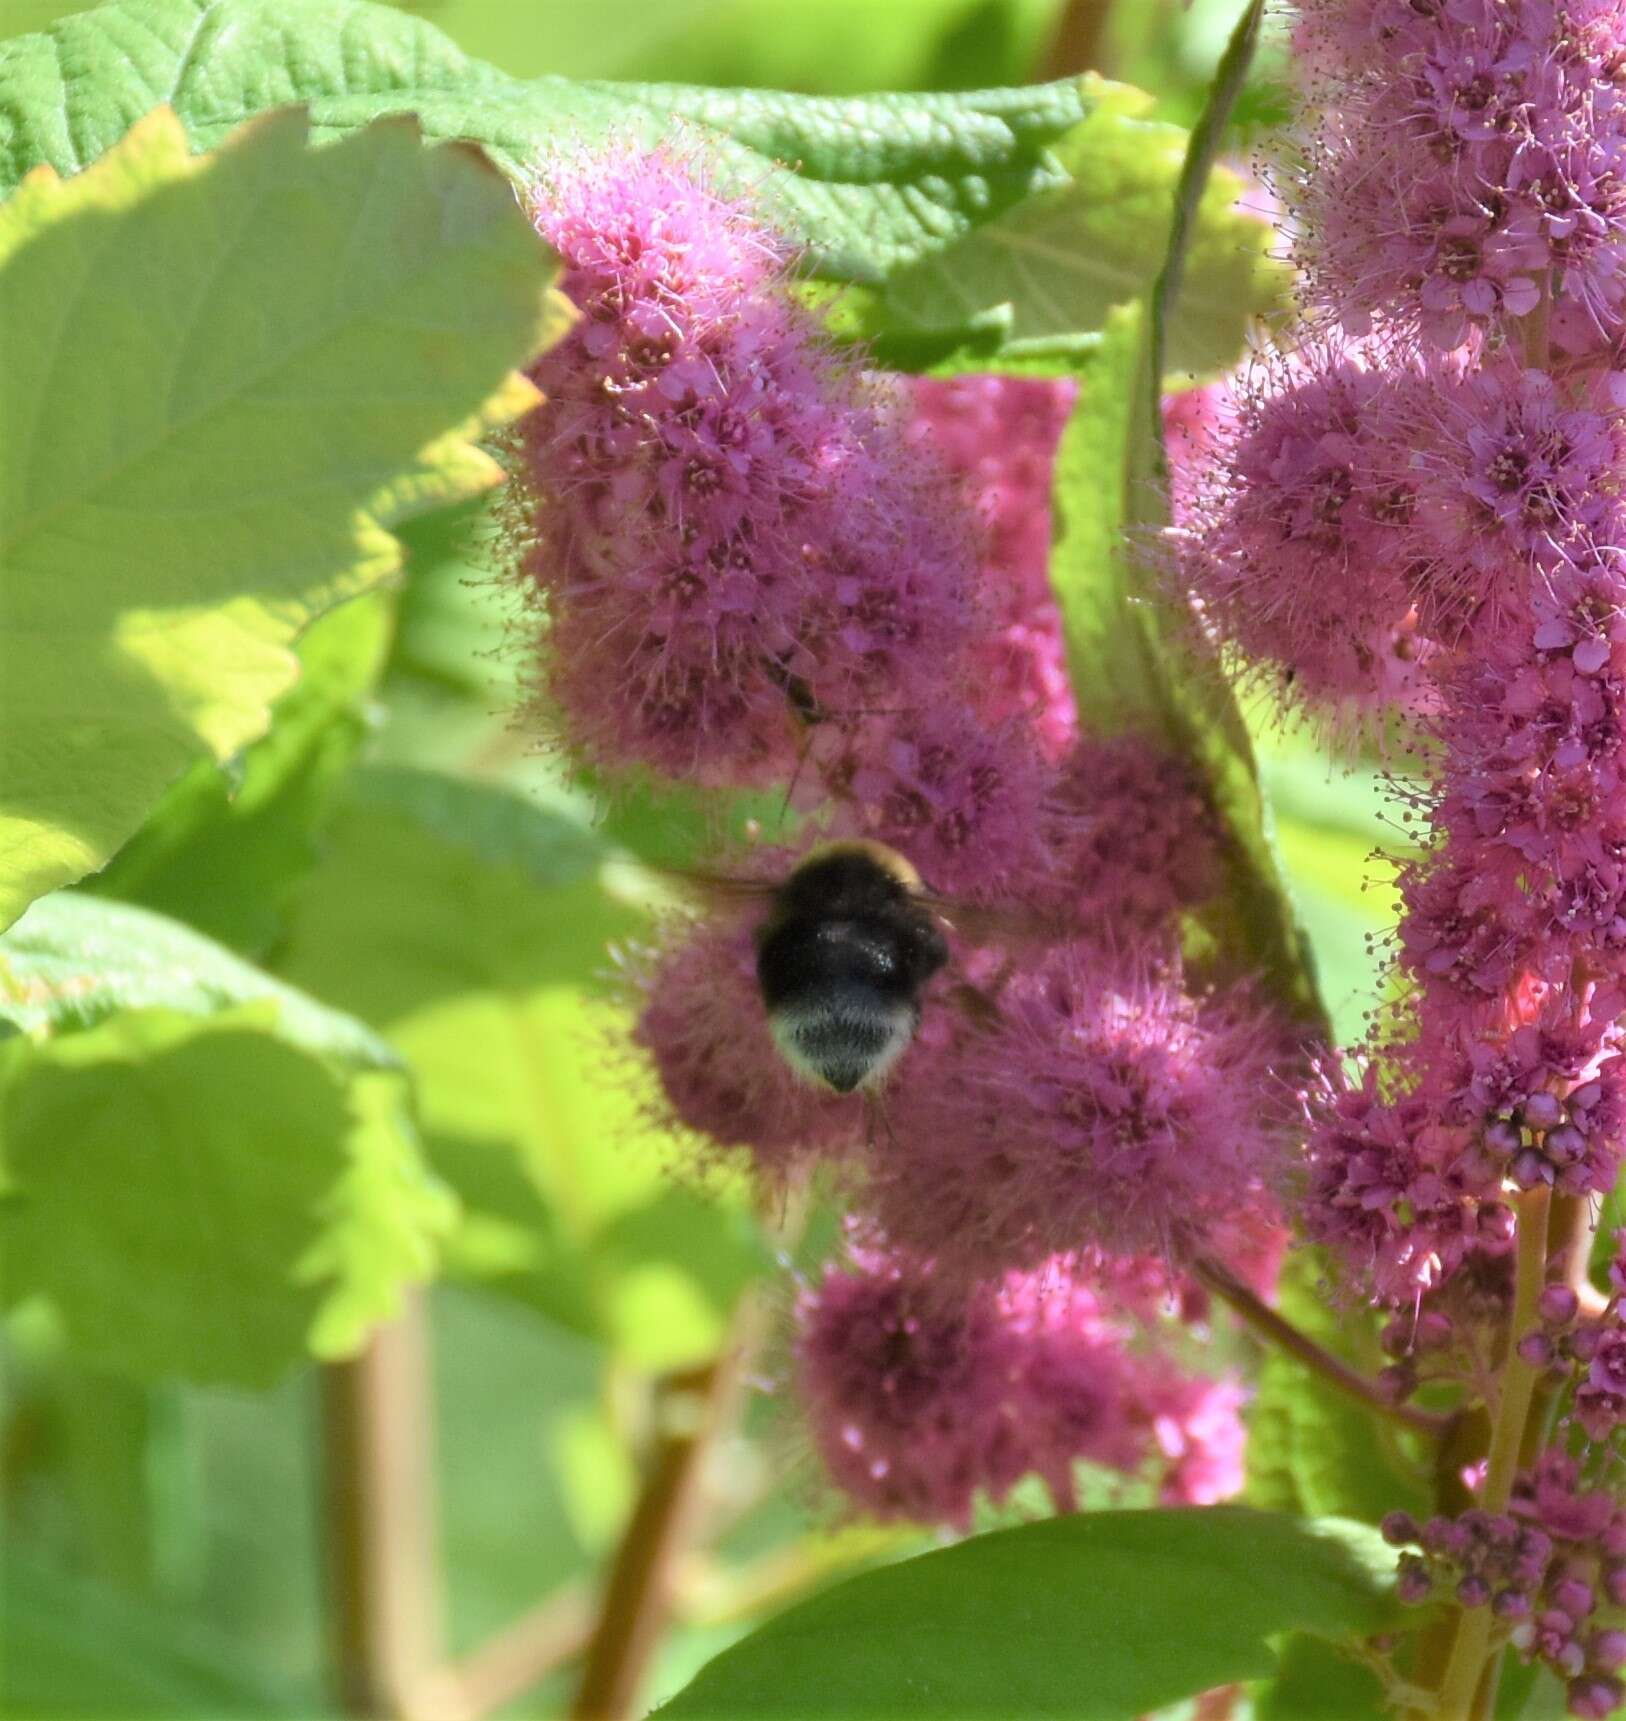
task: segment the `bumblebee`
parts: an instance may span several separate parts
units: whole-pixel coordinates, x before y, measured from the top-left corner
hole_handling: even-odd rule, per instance
[[[919,875],[905,857],[885,845],[868,841],[835,842],[815,849],[770,893],[768,911],[757,933],[757,977],[773,1040],[786,1061],[801,1075],[842,1095],[879,1084],[911,1041],[919,1025],[925,986],[947,963],[950,951],[940,923],[926,900]]]

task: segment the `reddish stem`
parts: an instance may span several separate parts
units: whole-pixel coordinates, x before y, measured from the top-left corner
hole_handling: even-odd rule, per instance
[[[662,1432],[645,1484],[610,1571],[577,1695],[570,1711],[572,1721],[624,1721],[633,1714],[639,1692],[672,1608],[675,1567],[692,1541],[704,1506],[702,1470],[714,1436],[730,1420],[738,1389],[739,1363],[737,1351],[703,1366],[667,1376],[658,1387],[657,1420]]]
[[[1438,1440],[1452,1427],[1453,1417],[1394,1402],[1383,1394],[1375,1381],[1351,1367],[1274,1310],[1223,1266],[1209,1258],[1199,1258],[1192,1266],[1194,1276],[1232,1309],[1258,1337],[1295,1357],[1336,1390],[1357,1401],[1370,1410]]]

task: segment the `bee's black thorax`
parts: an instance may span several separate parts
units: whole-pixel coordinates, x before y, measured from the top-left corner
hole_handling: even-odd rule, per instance
[[[833,847],[799,867],[776,892],[768,918],[758,934],[757,975],[779,1046],[802,1072],[844,1093],[882,1074],[908,1042],[918,1024],[922,989],[947,960],[948,949],[933,915],[916,898],[904,876],[889,869],[878,852],[856,845]]]

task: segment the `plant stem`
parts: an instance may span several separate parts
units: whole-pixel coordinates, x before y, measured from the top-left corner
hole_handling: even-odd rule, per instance
[[[1518,1337],[1538,1324],[1538,1301],[1545,1282],[1551,1190],[1544,1185],[1521,1196],[1518,1203],[1517,1260],[1513,1306],[1508,1329],[1501,1388],[1492,1423],[1486,1474],[1478,1503],[1488,1513],[1501,1514],[1509,1499],[1540,1374],[1518,1355]],[[1487,1671],[1494,1620],[1488,1607],[1461,1609],[1450,1656],[1439,1690],[1440,1716],[1470,1718],[1476,1714],[1476,1698]]]
[[[667,1376],[658,1387],[657,1420],[664,1426],[643,1489],[614,1560],[587,1651],[582,1680],[570,1712],[573,1721],[623,1721],[633,1713],[641,1684],[672,1607],[675,1569],[692,1540],[696,1522],[703,1508],[703,1468],[714,1437],[731,1420],[739,1385],[742,1340],[737,1329],[733,1349],[706,1365]]]
[[[336,1683],[343,1712],[390,1721],[425,1713],[425,1694],[436,1681],[440,1628],[434,1550],[432,1448],[427,1324],[422,1292],[414,1292],[395,1321],[379,1328],[357,1358],[321,1369],[323,1527],[329,1579]]]
[[[1344,1362],[1267,1305],[1225,1267],[1208,1257],[1199,1257],[1190,1269],[1199,1281],[1226,1303],[1258,1337],[1295,1357],[1331,1386],[1374,1412],[1438,1440],[1452,1427],[1453,1417],[1390,1401],[1380,1390],[1376,1382]]]
[[[1034,73],[1038,81],[1069,77],[1093,70],[1101,70],[1102,48],[1112,0],[1068,0],[1055,29],[1054,35]]]

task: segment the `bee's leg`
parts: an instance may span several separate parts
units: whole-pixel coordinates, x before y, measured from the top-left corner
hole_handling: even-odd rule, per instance
[[[802,773],[817,738],[817,729],[810,727],[801,747],[793,772],[784,792],[779,815],[782,825],[792,809],[793,798]]]
[[[889,1146],[896,1152],[899,1144],[889,1120],[881,1093],[868,1088],[864,1093],[866,1120],[866,1152],[873,1152],[875,1146],[876,1128],[878,1124]]]

